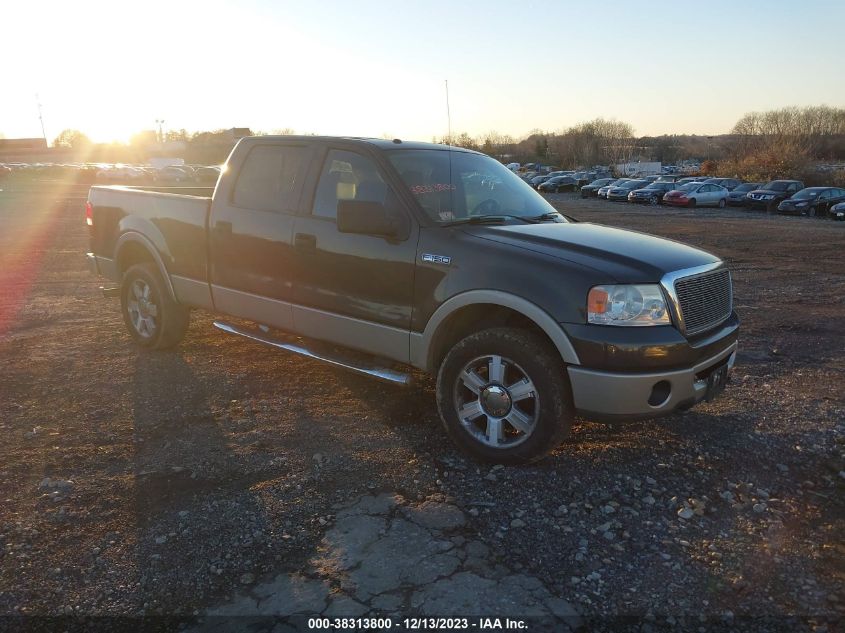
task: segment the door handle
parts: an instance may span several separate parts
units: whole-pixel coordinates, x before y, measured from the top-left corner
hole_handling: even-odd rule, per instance
[[[316,236],[311,234],[296,233],[294,240],[294,245],[296,248],[309,249],[316,249]]]

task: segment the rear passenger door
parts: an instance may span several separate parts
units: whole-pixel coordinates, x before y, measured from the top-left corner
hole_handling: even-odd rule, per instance
[[[231,179],[222,179],[214,198],[209,224],[209,254],[211,291],[216,310],[283,329],[292,329],[291,301],[293,289],[292,238],[295,219],[299,206],[303,183],[314,149],[309,145],[268,140],[254,143],[230,168],[235,176]]]
[[[387,175],[374,157],[357,149],[336,146],[327,149],[314,185],[309,207],[296,221],[294,240],[296,263],[293,315],[296,331],[300,334],[366,351],[406,363],[409,358],[409,344],[418,226],[397,195]],[[411,232],[402,239],[372,235],[339,233],[336,221],[338,200],[379,201],[408,217]]]

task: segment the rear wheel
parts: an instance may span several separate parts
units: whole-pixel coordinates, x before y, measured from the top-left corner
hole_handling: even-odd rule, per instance
[[[559,445],[569,431],[575,414],[565,366],[556,350],[542,337],[531,331],[512,328],[493,328],[470,335],[454,346],[446,356],[438,372],[436,393],[439,412],[447,434],[464,451],[481,460],[502,463],[522,463],[537,460]]]
[[[721,208],[725,208],[726,204],[726,200],[723,198],[719,200],[718,207]]]
[[[693,198],[689,200],[686,207],[693,208],[696,206],[696,202],[695,198]]]
[[[190,314],[189,309],[176,302],[170,295],[156,266],[151,262],[132,265],[125,273],[121,287],[121,306],[125,324],[131,336],[142,347],[153,349],[164,349],[175,346],[182,340],[188,328]]]

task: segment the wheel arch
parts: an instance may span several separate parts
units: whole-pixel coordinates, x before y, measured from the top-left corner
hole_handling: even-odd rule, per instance
[[[537,305],[521,297],[501,291],[491,290],[472,290],[457,295],[444,302],[432,315],[421,334],[412,333],[410,354],[413,365],[426,371],[435,371],[450,347],[460,339],[476,331],[490,327],[515,324],[536,329],[553,344],[566,364],[580,364],[576,351],[563,329],[550,315]]]
[[[177,300],[171,279],[163,260],[151,240],[142,234],[134,231],[129,231],[122,234],[115,244],[115,261],[118,273],[121,279],[128,268],[136,264],[144,262],[151,262],[157,267],[172,300]]]

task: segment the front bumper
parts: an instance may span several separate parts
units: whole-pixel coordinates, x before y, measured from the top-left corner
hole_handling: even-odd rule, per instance
[[[666,415],[680,408],[687,408],[704,399],[707,395],[708,377],[713,370],[727,364],[729,373],[735,362],[737,346],[735,340],[731,345],[717,354],[689,368],[679,370],[632,374],[598,371],[576,366],[567,367],[575,406],[579,414],[594,419],[646,418]]]
[[[770,205],[776,206],[780,203],[774,199],[762,200],[747,198],[746,201],[746,206],[751,209],[768,209]]]
[[[733,311],[729,318],[711,330],[691,338],[684,337],[674,326],[644,327],[616,327],[585,324],[561,324],[576,351],[581,364],[568,366],[568,371],[576,407],[581,413],[595,419],[627,417],[632,418],[653,417],[670,413],[676,409],[693,405],[705,396],[707,375],[714,368],[726,363],[731,367],[734,361],[741,319]],[[661,389],[669,388],[667,398],[654,399],[655,384],[666,381]]]

